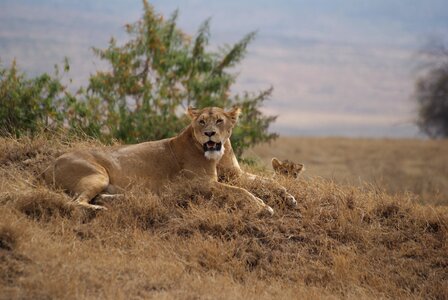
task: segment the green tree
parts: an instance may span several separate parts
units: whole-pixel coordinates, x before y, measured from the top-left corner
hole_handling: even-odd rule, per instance
[[[429,136],[434,138],[441,137],[448,137],[448,48],[442,41],[434,41],[427,44],[423,53],[429,58],[430,62],[427,72],[421,77],[418,80],[415,87],[415,97],[418,104],[419,112],[418,110],[419,117],[417,123],[420,129]]]
[[[243,149],[258,143],[274,139],[276,135],[267,131],[269,126],[276,118],[263,115],[260,111],[261,104],[271,95],[272,88],[258,93],[246,93],[231,96],[230,88],[237,78],[229,70],[237,65],[244,58],[248,44],[254,39],[255,33],[249,33],[233,46],[225,46],[214,52],[206,49],[209,44],[209,20],[204,22],[193,39],[179,29],[176,24],[178,12],[174,12],[170,18],[166,20],[154,11],[153,7],[145,0],[143,17],[135,23],[126,25],[126,30],[131,39],[120,47],[113,38],[106,49],[93,49],[98,56],[109,63],[110,67],[107,71],[99,71],[92,76],[83,102],[95,110],[98,118],[102,123],[101,128],[106,129],[110,138],[117,138],[126,142],[159,139],[172,136],[188,123],[183,113],[188,106],[200,107],[217,106],[228,108],[237,105],[241,106],[243,114],[239,127],[235,131],[232,141],[236,144],[237,153],[241,154]],[[87,119],[84,125],[91,126]]]
[[[112,37],[106,49],[94,48],[94,53],[109,64],[109,68],[90,76],[87,88],[80,88],[76,93],[72,93],[63,85],[57,67],[55,76],[44,74],[32,79],[27,79],[24,74],[19,73],[14,63],[10,69],[0,69],[0,128],[3,134],[34,133],[42,128],[53,128],[65,126],[75,133],[80,132],[107,142],[116,139],[129,143],[160,139],[173,136],[189,123],[184,113],[188,106],[202,107],[217,106],[228,108],[237,105],[241,107],[243,112],[239,125],[234,131],[232,138],[236,154],[241,155],[244,149],[261,142],[272,140],[277,135],[268,132],[269,125],[276,119],[272,116],[265,116],[260,110],[261,105],[272,94],[272,88],[255,93],[231,94],[231,86],[236,82],[236,75],[229,71],[244,59],[248,45],[254,38],[256,33],[249,33],[233,46],[225,46],[216,51],[208,51],[210,35],[208,19],[201,25],[195,37],[191,38],[177,27],[176,23],[178,15],[177,11],[167,20],[155,12],[152,6],[143,0],[144,13],[142,18],[133,24],[125,25],[130,40],[120,46]],[[68,73],[69,67],[67,59],[64,64],[64,71]]]

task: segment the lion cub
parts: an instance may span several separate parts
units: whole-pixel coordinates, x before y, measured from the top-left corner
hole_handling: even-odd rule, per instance
[[[292,162],[288,160],[281,161],[276,158],[273,158],[271,162],[275,173],[281,175],[293,178],[298,178],[299,174],[305,170],[305,168],[304,164],[296,163]]]

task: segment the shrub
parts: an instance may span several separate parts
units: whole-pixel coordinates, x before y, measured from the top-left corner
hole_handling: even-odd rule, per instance
[[[19,71],[14,60],[10,68],[0,68],[0,135],[13,135],[17,136],[24,133],[32,134],[44,127],[48,128],[60,126],[63,121],[64,117],[60,110],[58,109],[65,96],[64,92],[66,88],[61,84],[60,80],[45,73],[29,80],[25,74]]]
[[[431,62],[430,67],[427,71],[424,76],[420,77],[417,82],[415,88],[415,96],[418,106],[418,119],[417,124],[424,133],[433,138],[442,137],[448,137],[448,47],[440,41],[436,41],[427,45],[424,52],[429,58]]]
[[[144,1],[144,16],[134,24],[126,24],[126,30],[130,37],[129,41],[120,47],[113,38],[106,49],[94,49],[95,53],[103,60],[107,61],[110,66],[109,71],[99,71],[91,77],[86,96],[86,103],[95,103],[90,107],[97,108],[97,113],[112,137],[128,142],[166,138],[175,134],[188,123],[183,113],[188,106],[202,107],[211,106],[229,107],[240,105],[244,113],[239,126],[235,131],[232,141],[238,149],[238,155],[244,149],[257,143],[274,139],[276,135],[268,132],[268,127],[276,118],[263,115],[260,111],[260,106],[271,94],[273,88],[253,94],[247,93],[231,96],[230,89],[237,77],[228,70],[240,63],[246,53],[247,47],[256,34],[250,33],[234,45],[222,47],[218,52],[206,51],[210,37],[208,20],[201,25],[193,40],[178,28],[176,22],[178,15],[176,10],[168,20],[157,14],[147,1]]]

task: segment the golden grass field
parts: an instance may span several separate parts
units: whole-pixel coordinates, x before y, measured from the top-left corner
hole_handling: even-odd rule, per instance
[[[448,140],[386,139],[357,139],[333,137],[329,138],[305,138],[281,137],[271,144],[264,144],[248,151],[245,155],[253,158],[269,170],[271,157],[277,156],[281,159],[288,159],[305,164],[306,168],[305,176],[317,176],[332,180],[340,184],[346,184],[359,186],[368,183],[385,190],[392,194],[410,192],[418,196],[417,201],[423,204],[448,205]]]
[[[271,205],[277,212],[272,218],[257,218],[248,204],[218,191],[213,194],[200,182],[175,182],[159,197],[147,193],[140,182],[127,192],[124,199],[105,203],[108,211],[92,212],[73,207],[64,192],[49,189],[38,176],[53,158],[71,149],[103,146],[94,141],[81,141],[59,136],[15,139],[0,138],[0,299],[292,299],[376,299],[380,298],[425,299],[447,299],[448,291],[448,156],[448,141],[327,139],[319,138],[281,138],[272,144],[254,148],[246,153],[265,163],[273,156],[305,163],[308,171],[299,179],[277,178],[299,201],[296,210],[286,207],[268,184],[247,181],[243,178],[231,183],[245,187]],[[270,177],[272,172],[262,167],[252,167],[253,171]]]

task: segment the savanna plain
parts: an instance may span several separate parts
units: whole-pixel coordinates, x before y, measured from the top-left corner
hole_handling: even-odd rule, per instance
[[[26,138],[0,138],[0,299],[318,299],[448,299],[448,141],[281,137],[272,143],[255,147],[245,153],[246,161],[253,162],[243,167],[247,170],[270,178],[274,175],[268,164],[272,156],[304,163],[307,170],[297,179],[279,176],[274,178],[297,198],[297,208],[286,207],[270,183],[250,182],[243,177],[230,183],[246,188],[272,206],[276,212],[273,217],[257,217],[248,203],[218,190],[212,192],[200,181],[174,182],[158,197],[145,191],[143,182],[136,182],[123,198],[103,203],[108,211],[89,211],[72,206],[68,195],[45,185],[39,176],[52,159],[65,152],[75,149],[104,147],[100,142],[57,134]]]

